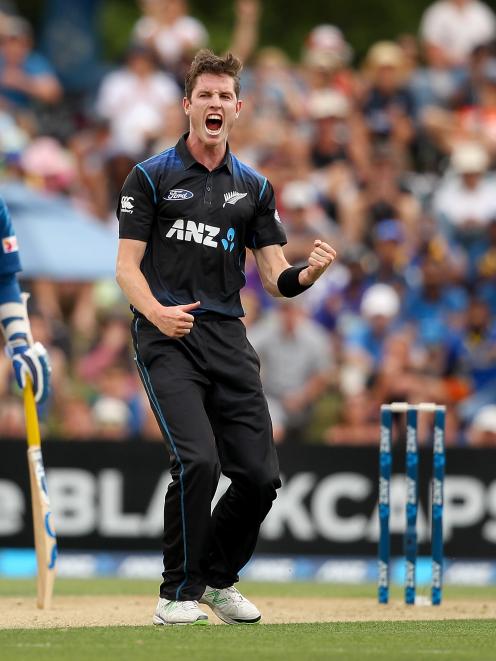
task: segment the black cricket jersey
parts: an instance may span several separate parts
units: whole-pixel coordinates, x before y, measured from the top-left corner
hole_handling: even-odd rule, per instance
[[[147,243],[141,269],[154,296],[164,305],[184,304],[201,301],[199,312],[211,311],[233,317],[244,316],[239,293],[245,282],[244,271],[246,248],[260,248],[270,245],[286,243],[286,236],[276,208],[273,188],[266,178],[237,159],[227,148],[224,161],[212,172],[194,159],[186,146],[186,133],[175,146],[136,165],[128,176],[123,186],[117,211],[120,238],[140,240]]]

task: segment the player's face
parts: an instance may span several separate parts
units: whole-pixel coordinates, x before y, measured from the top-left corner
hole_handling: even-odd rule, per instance
[[[190,134],[193,134],[208,147],[225,144],[230,130],[234,123],[241,109],[241,102],[236,97],[234,89],[234,81],[232,77],[224,74],[219,75],[206,73],[198,77],[190,99],[184,97],[183,106],[190,121]]]

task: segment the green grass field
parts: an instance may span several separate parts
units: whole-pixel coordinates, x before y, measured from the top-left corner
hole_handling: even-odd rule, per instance
[[[128,661],[187,661],[191,660],[214,661],[254,659],[258,661],[272,660],[341,659],[348,661],[381,661],[443,659],[451,661],[496,661],[496,620],[460,620],[426,621],[345,622],[310,624],[261,625],[250,627],[235,626],[183,627],[108,627],[49,629],[0,629],[0,660],[5,661],[83,661]],[[296,583],[286,584],[248,583],[243,585],[244,594],[253,598],[281,597],[300,598],[304,597],[352,599],[375,597],[375,586],[340,586],[325,584]],[[156,583],[148,581],[100,579],[91,581],[59,580],[56,585],[56,596],[94,596],[115,595],[117,606],[119,597],[155,594]],[[446,587],[445,600],[455,599],[496,601],[496,588]],[[35,598],[34,581],[16,580],[0,580],[0,597]],[[399,598],[399,590],[392,596]]]
[[[273,596],[290,597],[305,597],[372,598],[376,598],[376,586],[372,584],[339,584],[304,582],[294,582],[284,583],[256,582],[242,582],[243,593],[252,598]],[[148,580],[104,578],[94,579],[59,579],[55,582],[55,596],[60,595],[74,596],[83,595],[153,595],[157,593],[157,581]],[[496,600],[496,585],[484,587],[462,586],[445,586],[443,592],[445,599],[461,598],[466,599],[483,599]],[[34,579],[0,579],[0,597],[11,596],[36,596],[36,587]],[[400,598],[403,592],[401,587],[393,586],[391,592],[392,598]],[[418,588],[418,593],[428,595],[428,589]]]

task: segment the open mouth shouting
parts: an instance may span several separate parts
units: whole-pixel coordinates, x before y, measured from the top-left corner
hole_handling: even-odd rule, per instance
[[[217,113],[211,113],[207,115],[205,123],[205,128],[207,133],[212,136],[216,136],[220,134],[223,126],[223,119],[221,115]]]

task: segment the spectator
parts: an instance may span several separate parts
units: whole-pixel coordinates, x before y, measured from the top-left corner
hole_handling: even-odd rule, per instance
[[[107,165],[112,154],[110,124],[109,120],[95,116],[88,118],[86,127],[72,136],[68,143],[74,159],[79,185],[78,197],[80,202],[88,212],[103,221],[108,221],[111,204],[111,199],[108,180]]]
[[[208,34],[202,23],[188,14],[188,6],[186,0],[139,0],[144,15],[137,22],[133,31],[133,40],[150,48],[155,52],[162,67],[180,80],[185,64],[191,57],[194,52],[207,45],[208,41]]]
[[[257,123],[257,134],[261,137],[256,140],[260,155],[258,163],[273,183],[277,191],[287,182],[292,180],[309,179],[311,171],[310,148],[308,138],[298,127],[295,123],[289,120],[270,118],[270,121],[264,123],[264,130]]]
[[[107,369],[116,364],[125,361],[129,354],[128,327],[129,323],[126,316],[118,311],[112,310],[101,322],[96,334],[97,340],[95,346],[78,361],[77,372],[81,379],[89,384],[93,383],[103,375]]]
[[[37,307],[43,308],[44,314],[55,322],[65,327],[76,335],[78,340],[82,337],[91,337],[96,325],[96,310],[93,295],[94,282],[60,282],[40,277],[33,281],[33,292]]]
[[[447,112],[439,108],[433,108],[425,115],[424,120],[425,127],[439,149],[446,153],[450,153],[458,142],[465,141],[480,142],[488,151],[493,161],[496,156],[496,58],[490,58],[484,64],[478,78],[473,80],[474,85],[473,92],[468,99],[468,104],[462,106],[453,112]]]
[[[110,397],[104,397],[97,400],[92,409],[92,413],[96,431],[97,438],[109,441],[117,441],[124,440],[129,437],[129,411],[125,403],[119,399]]]
[[[97,430],[93,417],[91,408],[85,398],[75,395],[65,397],[63,405],[60,409],[60,420],[59,427],[56,431],[62,440],[89,440],[98,439]]]
[[[371,144],[387,142],[406,160],[408,152],[414,137],[414,127],[415,111],[413,97],[407,85],[407,70],[405,56],[400,46],[393,42],[383,41],[375,43],[368,51],[365,62],[364,74],[369,83],[369,87],[362,102],[362,109]]]
[[[125,363],[117,363],[105,369],[100,375],[97,382],[94,384],[97,388],[98,392],[93,408],[95,409],[96,403],[101,400],[117,400],[125,405],[127,409],[126,418],[127,429],[126,434],[132,436],[137,436],[140,432],[141,427],[143,423],[143,409],[135,375]]]
[[[276,47],[267,47],[260,50],[257,54],[254,66],[244,86],[243,95],[248,98],[252,105],[253,118],[257,120],[268,118],[300,120],[303,116],[305,108],[305,99],[302,88],[298,85],[298,81],[288,58],[282,50]]]
[[[405,401],[412,402],[433,401],[441,403],[448,402],[454,392],[454,384],[447,382],[446,375],[450,353],[454,340],[441,324],[435,321],[431,323],[421,323],[420,329],[404,328],[387,339],[384,346],[383,356],[373,388],[376,401]],[[467,395],[466,387],[462,392]]]
[[[489,165],[489,155],[480,143],[459,143],[452,152],[451,162],[455,175],[446,177],[437,190],[433,202],[433,210],[448,240],[463,250],[469,260],[469,274],[472,278],[478,261],[487,246],[486,238],[489,225],[496,216],[496,181],[494,176],[486,176]]]
[[[233,31],[231,47],[228,49],[239,58],[243,62],[248,61],[254,50],[258,41],[259,35],[259,23],[261,8],[259,0],[236,0],[234,5],[235,9],[235,26]]]
[[[311,159],[313,167],[317,168],[322,191],[330,211],[329,215],[336,218],[340,216],[339,222],[344,233],[351,242],[359,240],[358,227],[355,216],[350,207],[357,195],[356,178],[363,178],[368,170],[367,149],[367,137],[363,123],[358,117],[347,97],[337,90],[315,90],[309,95],[308,105],[311,133]]]
[[[452,101],[452,107],[461,108],[468,106],[475,105],[480,102],[480,94],[488,64],[496,55],[495,48],[495,41],[482,43],[473,49],[470,55],[468,68],[453,70],[449,70],[452,72],[461,72],[461,83],[456,95]]]
[[[26,181],[32,186],[47,192],[56,193],[70,193],[75,184],[76,176],[75,166],[70,152],[61,145],[56,139],[43,136],[32,139],[20,158],[19,165]]]
[[[453,282],[453,269],[449,259],[448,251],[441,248],[433,241],[430,246],[426,247],[419,260],[419,283],[411,286],[406,294],[404,304],[404,315],[406,320],[413,324],[418,324],[423,321],[427,323],[438,323],[442,325],[447,333],[449,329],[458,329],[463,326],[468,303],[468,297],[464,288],[459,286]]]
[[[27,131],[21,125],[18,118],[14,116],[6,110],[0,110],[0,157],[7,176],[18,176],[18,165],[20,157],[23,151],[29,143],[30,137]]]
[[[476,46],[490,41],[496,37],[496,18],[489,6],[478,0],[438,0],[427,8],[421,19],[420,34],[424,42],[428,62],[436,63],[453,68],[467,65],[470,54]]]
[[[382,362],[386,342],[393,332],[397,330],[400,311],[400,299],[396,291],[389,285],[379,283],[371,286],[365,292],[360,305],[361,318],[360,322],[345,330],[345,340],[344,355],[345,365],[353,365],[362,372],[364,383],[376,373]]]
[[[286,184],[281,193],[280,198],[282,205],[289,246],[285,248],[286,257],[293,263],[300,262],[306,258],[316,236],[327,237],[336,245],[335,236],[338,228],[333,228],[330,221],[325,215],[323,209],[319,206],[316,188],[306,181],[291,181]]]
[[[340,420],[326,431],[324,437],[327,444],[334,445],[376,445],[380,434],[380,428],[377,419],[377,403],[370,398],[365,390],[363,390],[355,394],[348,394],[341,403],[341,413]]]
[[[412,69],[408,86],[413,96],[417,122],[417,159],[422,159],[422,166],[425,162],[434,170],[438,169],[437,156],[434,147],[424,129],[424,125],[436,118],[446,116],[453,108],[461,103],[463,98],[471,94],[469,72],[468,68],[452,68],[446,58],[429,57],[429,50],[423,47],[424,61]],[[481,65],[481,58],[479,54],[484,47],[479,45],[473,52],[470,59],[472,72],[476,75]]]
[[[469,379],[471,390],[470,396],[460,403],[459,410],[460,414],[464,422],[469,422],[473,420],[479,410],[485,405],[495,403],[496,383],[496,324],[486,303],[475,298],[470,301],[465,327],[461,334],[456,358],[458,370]]]
[[[53,104],[60,100],[62,94],[62,90],[48,61],[41,55],[32,50],[32,34],[31,27],[27,21],[20,17],[9,17],[2,21],[0,39],[0,103],[13,110],[25,110],[31,107],[34,101]]]
[[[249,329],[249,337],[260,357],[262,377],[273,424],[275,441],[280,442],[290,436],[296,438],[303,433],[304,428],[309,419],[313,405],[326,389],[329,383],[332,363],[331,345],[324,331],[314,322],[308,318],[300,304],[291,299],[285,299],[280,301],[275,311]]]
[[[315,168],[321,168],[339,161],[351,161],[350,151],[352,147],[347,122],[351,112],[351,107],[349,101],[343,93],[333,90],[316,90],[309,96],[309,115],[312,122],[312,163]]]
[[[336,264],[335,271],[339,274],[337,278],[327,278],[325,282],[327,286],[313,305],[314,311],[313,318],[331,332],[336,330],[341,336],[346,336],[353,327],[360,322],[360,308],[362,299],[367,287],[367,275],[372,269],[373,256],[362,246],[355,246],[347,249],[341,254],[340,261],[342,268],[341,272]]]
[[[455,127],[454,140],[458,137],[477,140],[481,141],[489,151],[493,160],[496,154],[496,58],[490,58],[485,63],[475,90],[475,98],[472,104],[461,108],[458,112],[456,117],[457,123]]]
[[[66,348],[61,346],[63,343],[62,338],[57,337],[57,330],[54,322],[49,319],[49,317],[42,313],[39,308],[33,308],[30,313],[30,318],[31,330],[34,340],[40,342],[45,346],[50,357],[51,371],[50,379],[51,387],[50,408],[48,412],[51,415],[54,410],[59,411],[65,398],[67,391],[70,386],[70,373],[69,353]]]
[[[472,447],[485,448],[492,448],[496,447],[496,404],[488,404],[479,410],[474,419],[467,432],[467,438],[469,443]]]
[[[347,42],[343,34],[338,27],[328,24],[321,24],[313,28],[305,39],[303,57],[304,70],[309,90],[332,89],[339,91],[350,97],[354,97],[356,92],[355,77],[349,66],[353,53],[351,46]]]
[[[397,220],[392,219],[382,220],[376,224],[372,231],[373,243],[373,251],[377,261],[375,266],[368,279],[369,283],[378,282],[390,285],[394,287],[401,297],[404,293],[407,285],[405,273],[408,266],[408,256],[406,253],[404,245],[404,234],[401,225]]]
[[[110,122],[113,146],[138,158],[150,148],[153,141],[157,140],[165,129],[168,116],[178,112],[174,109],[180,93],[176,84],[169,76],[157,69],[155,58],[152,50],[148,47],[133,45],[128,51],[125,65],[116,71],[109,74],[104,78],[99,92],[96,104],[99,114]]]
[[[356,218],[358,241],[364,243],[369,240],[375,224],[383,220],[395,219],[400,223],[405,243],[405,250],[413,255],[418,248],[422,234],[422,211],[419,200],[410,190],[406,184],[400,155],[389,145],[377,146],[371,153],[367,178],[349,213],[354,214]]]
[[[496,315],[496,218],[494,218],[489,225],[486,238],[487,242],[486,248],[479,258],[475,276],[475,289],[477,296],[487,304],[493,317]]]

